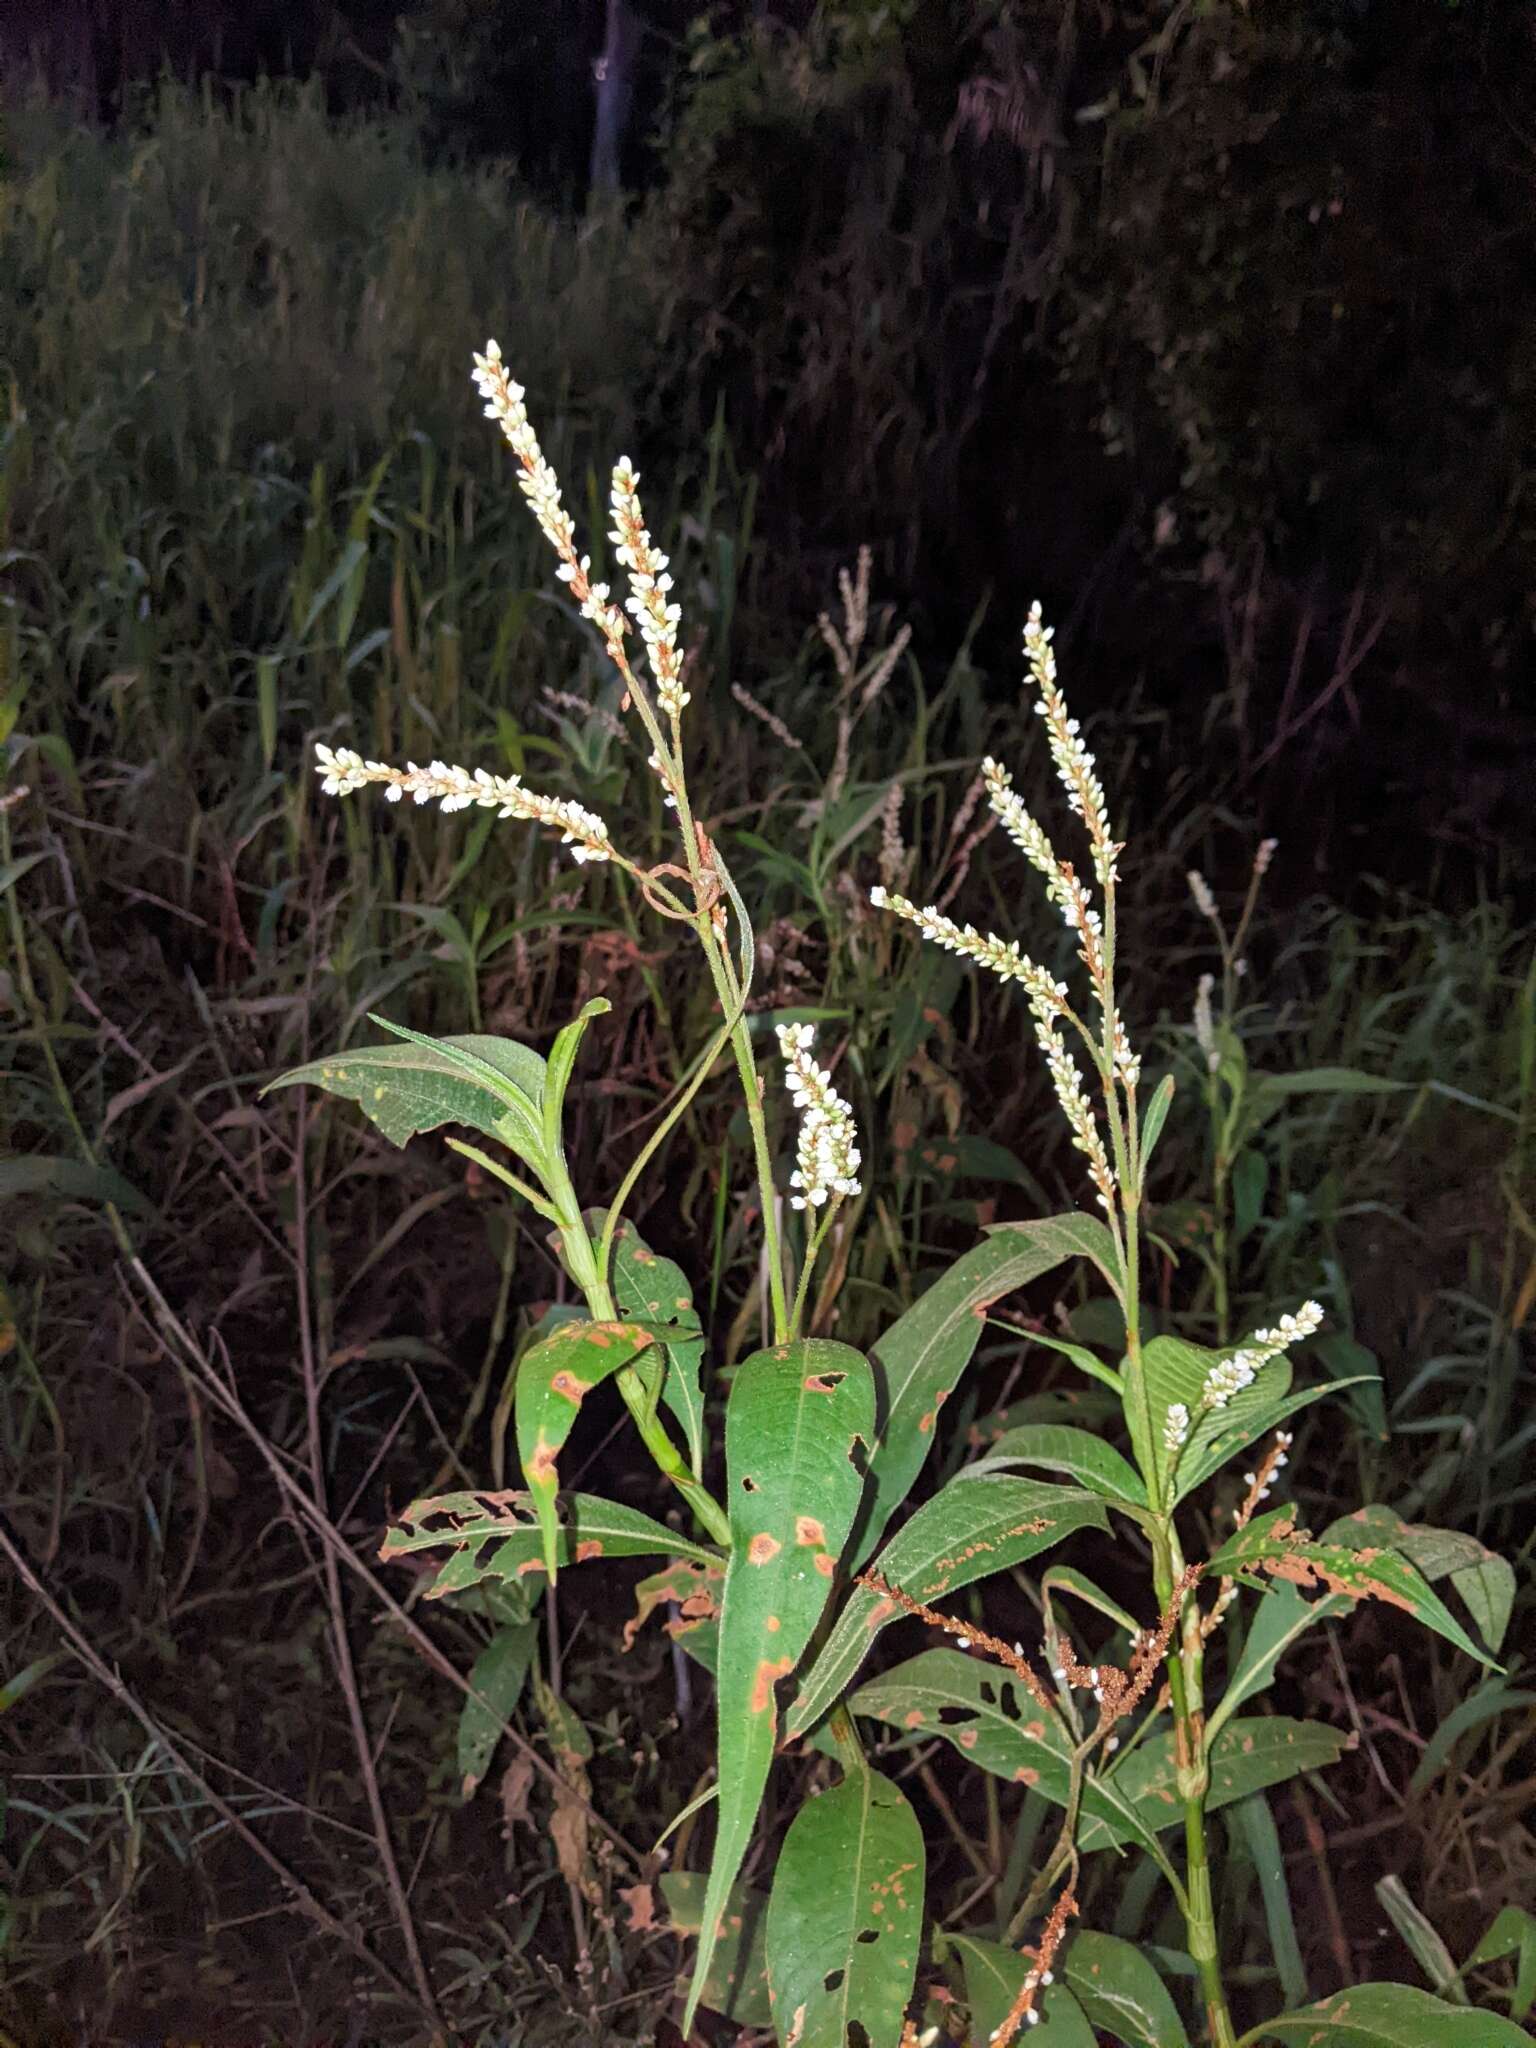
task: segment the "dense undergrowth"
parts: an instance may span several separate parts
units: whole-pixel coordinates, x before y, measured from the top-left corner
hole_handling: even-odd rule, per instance
[[[429,1030],[476,1026],[540,1043],[588,996],[609,998],[608,1063],[580,1070],[569,1137],[575,1167],[626,1159],[710,1019],[622,875],[572,876],[535,837],[426,814],[320,807],[305,780],[315,737],[392,759],[479,761],[587,801],[644,840],[660,800],[599,657],[548,593],[543,558],[462,389],[465,352],[490,326],[510,340],[566,481],[633,436],[688,609],[699,786],[759,920],[758,1030],[788,1008],[820,1022],[867,1134],[865,1227],[816,1306],[817,1327],[865,1340],[990,1219],[1075,1206],[1076,1177],[1046,1083],[997,994],[870,913],[866,886],[918,877],[957,914],[1011,930],[1012,889],[971,784],[983,752],[1018,753],[1021,704],[974,640],[906,639],[897,549],[874,568],[865,642],[846,663],[785,593],[816,581],[848,641],[830,558],[786,564],[759,541],[753,477],[721,414],[680,445],[642,402],[668,334],[654,212],[571,224],[516,196],[500,173],[424,168],[402,131],[329,125],[313,101],[258,94],[236,111],[167,92],[142,133],[57,136],[40,108],[14,116],[0,230],[0,500],[4,1105],[2,1442],[7,1524],[37,1583],[8,1575],[2,1686],[6,2021],[18,2040],[235,2035],[318,2040],[358,2013],[362,2038],[413,2039],[420,2024],[376,1850],[369,1778],[389,1816],[441,2007],[467,2039],[654,2041],[679,1960],[645,1887],[644,1851],[697,1788],[666,1724],[703,1725],[699,1678],[649,1634],[621,1649],[627,1601],[571,1579],[547,1605],[543,1681],[518,1723],[629,1844],[626,1851],[505,1747],[494,1785],[462,1800],[457,1695],[432,1652],[467,1670],[494,1615],[414,1606],[406,1574],[370,1563],[385,1519],[430,1480],[484,1486],[511,1474],[503,1375],[561,1278],[537,1223],[446,1151],[395,1152],[340,1115],[256,1092],[277,1068],[356,1038],[370,1010]],[[1259,832],[1238,770],[1274,738],[1242,673],[1200,702],[1162,690],[1153,667],[1106,686],[1093,740],[1143,853],[1125,892],[1142,937],[1130,995],[1181,1083],[1153,1188],[1166,1253],[1151,1305],[1213,1342],[1277,1300],[1316,1294],[1331,1316],[1327,1369],[1382,1377],[1298,1432],[1296,1493],[1312,1522],[1365,1497],[1531,1560],[1531,1317],[1536,1304],[1536,990],[1522,850],[1479,849],[1475,882],[1394,856],[1318,894],[1305,811],[1281,830],[1233,994],[1255,1069],[1353,1068],[1398,1086],[1285,1100],[1216,1179],[1192,1011],[1220,952],[1184,881],[1196,867],[1234,918]],[[1359,1974],[1436,1981],[1428,1921],[1458,1960],[1536,1878],[1523,1589],[1507,1678],[1472,1687],[1471,1666],[1362,1609],[1288,1686],[1359,1741],[1339,1769],[1276,1802],[1297,1942],[1281,1967],[1320,1991]],[[682,1266],[736,1356],[757,1344],[763,1313],[740,1116],[711,1085],[673,1134],[639,1225]],[[939,1832],[933,1882],[1007,1924],[1039,1812],[997,1786],[952,1788],[926,1762],[907,1787]],[[1265,1988],[1282,1907],[1234,1839],[1220,1894],[1234,1984]],[[1050,1352],[996,1342],[945,1425],[950,1460],[975,1414],[1062,1383]],[[343,1572],[366,1764],[360,1764],[327,1609],[328,1528],[372,1577]],[[610,1493],[658,1504],[594,1426],[576,1447]],[[1134,1880],[1098,1922],[1176,1949]],[[221,1411],[165,1338],[170,1315],[231,1394]],[[321,1119],[298,1186],[302,1118]],[[1047,1291],[1021,1311],[1072,1320]]]

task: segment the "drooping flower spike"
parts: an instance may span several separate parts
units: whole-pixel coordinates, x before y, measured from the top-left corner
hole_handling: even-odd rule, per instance
[[[559,832],[577,862],[599,862],[617,858],[605,821],[577,802],[549,797],[527,789],[516,775],[502,776],[480,769],[473,772],[435,760],[424,768],[410,762],[403,771],[380,761],[365,760],[352,749],[316,745],[317,767],[325,794],[343,797],[371,784],[383,785],[388,802],[398,802],[408,795],[418,805],[437,801],[446,813],[474,806],[497,810],[501,818],[520,818]]]

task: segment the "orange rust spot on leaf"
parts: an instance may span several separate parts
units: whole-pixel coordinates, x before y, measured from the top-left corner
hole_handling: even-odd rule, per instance
[[[758,1566],[766,1565],[782,1548],[781,1544],[767,1532],[760,1532],[752,1538],[747,1551],[748,1563]]]
[[[1045,1733],[1045,1728],[1043,1722],[1037,1718],[1024,1725],[1022,1732],[1026,1737],[1037,1740],[1042,1739]]]
[[[823,1374],[814,1373],[807,1376],[802,1382],[803,1390],[809,1393],[831,1395],[845,1375],[839,1374],[829,1377]]]
[[[924,1711],[919,1708],[912,1708],[904,1718],[904,1725],[911,1728],[923,1726],[926,1718]]]
[[[973,1728],[964,1728],[959,1733],[959,1743],[962,1748],[969,1750],[974,1748],[978,1740],[978,1731]]]
[[[759,1662],[755,1676],[750,1706],[750,1711],[755,1715],[768,1711],[773,1705],[773,1689],[778,1680],[787,1675],[792,1668],[792,1659],[786,1657],[776,1660],[764,1660]]]
[[[866,1628],[872,1632],[879,1628],[893,1614],[897,1611],[897,1602],[887,1597],[878,1600],[867,1617]]]
[[[551,1482],[555,1479],[557,1454],[554,1448],[541,1439],[537,1444],[534,1451],[525,1468],[525,1473],[531,1484]]]
[[[795,1528],[797,1545],[825,1547],[826,1541],[824,1525],[812,1516],[802,1515],[797,1517]]]
[[[776,1615],[769,1615],[766,1619],[764,1624],[767,1631],[771,1633],[779,1632],[782,1625],[780,1617]]]
[[[562,1369],[554,1374],[550,1381],[550,1390],[572,1402],[576,1406],[580,1406],[586,1392],[590,1390],[591,1383],[581,1379],[568,1370]]]
[[[575,1562],[581,1563],[603,1556],[604,1546],[601,1539],[592,1538],[579,1541],[575,1551]]]
[[[817,1553],[813,1560],[814,1567],[819,1574],[830,1579],[833,1575],[835,1568],[834,1560],[829,1553],[823,1551]]]
[[[1019,1766],[1014,1773],[1014,1781],[1031,1787],[1038,1782],[1039,1772],[1035,1768],[1028,1766]]]

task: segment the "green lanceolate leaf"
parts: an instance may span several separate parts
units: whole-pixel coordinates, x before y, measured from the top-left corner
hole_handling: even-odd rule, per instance
[[[704,1350],[703,1334],[686,1278],[677,1264],[652,1252],[630,1222],[623,1221],[615,1232],[611,1284],[620,1313],[675,1326],[680,1334],[665,1341],[666,1367],[660,1398],[683,1428],[693,1474],[701,1476],[704,1450],[704,1399],[700,1383],[700,1368]]]
[[[1163,1079],[1149,1101],[1144,1115],[1140,1138],[1141,1169],[1144,1176],[1163,1128],[1174,1097],[1175,1087],[1174,1077],[1170,1074]]]
[[[1277,1716],[1233,1719],[1209,1749],[1210,1786],[1206,1801],[1207,1811],[1213,1811],[1306,1771],[1329,1768],[1352,1743],[1350,1734],[1324,1724]],[[1172,1731],[1137,1744],[1106,1782],[1124,1799],[1129,1801],[1144,1829],[1154,1834],[1183,1820],[1184,1808],[1178,1793]],[[1124,1843],[1127,1831],[1105,1817],[1086,1818],[1078,1839],[1083,1851]]]
[[[1259,1373],[1252,1387],[1233,1399],[1228,1409],[1203,1418],[1178,1464],[1174,1494],[1180,1501],[1248,1444],[1284,1424],[1290,1417],[1316,1402],[1361,1383],[1355,1380],[1337,1381],[1270,1398],[1281,1381],[1275,1367],[1284,1367],[1284,1361],[1275,1361]],[[1284,1368],[1284,1378],[1289,1381],[1289,1367]]]
[[[1462,1967],[1465,1972],[1511,1956],[1516,1956],[1516,1977],[1510,2000],[1512,2020],[1525,2020],[1536,2003],[1536,1917],[1522,1907],[1510,1905],[1501,1909]]]
[[[581,1042],[588,1026],[596,1017],[608,1014],[612,1006],[606,998],[598,997],[588,1001],[575,1019],[559,1030],[549,1054],[542,1103],[542,1137],[545,1151],[550,1158],[563,1155],[561,1130],[564,1100]]]
[[[449,1547],[453,1553],[424,1597],[433,1598],[462,1591],[490,1578],[514,1582],[545,1571],[544,1539],[531,1495],[520,1490],[495,1493],[459,1492],[412,1502],[386,1537],[379,1554],[386,1563],[415,1552]],[[714,1554],[633,1508],[578,1493],[557,1503],[556,1563],[573,1565],[602,1557],[664,1555],[690,1561],[696,1568],[719,1567]]]
[[[357,1103],[391,1143],[402,1146],[413,1136],[453,1122],[500,1139],[537,1169],[544,1161],[541,1112],[546,1070],[541,1056],[512,1040],[477,1034],[434,1040],[373,1018],[406,1043],[360,1048],[290,1070],[268,1085],[268,1090],[293,1085],[312,1085]]]
[[[1030,1965],[1027,1956],[999,1943],[966,1936],[945,1936],[943,1947],[959,1961],[963,1972],[963,1994],[970,2013],[969,2038],[977,2044],[991,2042],[1013,2009]],[[1096,2038],[1078,2002],[1064,1982],[1056,1982],[1036,1995],[1035,2007],[1040,2016],[1036,2025],[1016,2035],[1016,2043],[1028,2043],[1030,2048],[1096,2048]]]
[[[1243,2036],[1239,2048],[1341,2048],[1531,2048],[1530,2038],[1517,2024],[1495,2015],[1449,2004],[1416,1987],[1395,1983],[1360,1985],[1264,2023]]]
[[[1308,1628],[1351,1611],[1354,1600],[1342,1594],[1330,1594],[1319,1600],[1306,1601],[1293,1585],[1282,1582],[1266,1590],[1253,1610],[1249,1631],[1223,1697],[1208,1719],[1208,1738],[1213,1739],[1239,1707],[1272,1683],[1281,1657]]]
[[[1116,1504],[1145,1509],[1147,1504],[1146,1488],[1130,1463],[1109,1444],[1081,1429],[1033,1423],[1007,1431],[988,1448],[987,1463],[1009,1461],[1064,1473],[1084,1487]]]
[[[1373,1546],[1355,1549],[1341,1544],[1312,1543],[1296,1531],[1291,1509],[1279,1509],[1252,1522],[1218,1550],[1206,1567],[1210,1573],[1261,1579],[1267,1574],[1296,1586],[1345,1595],[1352,1600],[1375,1598],[1401,1608],[1485,1665],[1494,1661],[1471,1640],[1413,1565],[1392,1550]]]
[[[922,1506],[889,1542],[874,1569],[891,1585],[928,1605],[979,1579],[1009,1568],[1055,1544],[1084,1525],[1107,1530],[1107,1518],[1095,1494],[997,1472],[971,1478],[962,1473]],[[902,1612],[894,1601],[862,1585],[855,1585],[797,1694],[786,1723],[789,1735],[804,1733],[824,1715],[850,1683],[879,1632]]]
[[[1113,1243],[1105,1227],[1089,1217],[1070,1215],[1024,1224],[1000,1226],[956,1262],[882,1337],[872,1351],[879,1401],[879,1434],[870,1462],[871,1488],[862,1512],[855,1545],[856,1563],[871,1555],[892,1513],[908,1494],[934,1440],[938,1414],[970,1363],[982,1330],[982,1316],[989,1305],[1074,1256],[1113,1261]]]
[[[1227,1823],[1234,1844],[1245,1853],[1259,1880],[1270,1947],[1286,2004],[1299,2004],[1311,1995],[1296,1930],[1283,1849],[1268,1800],[1260,1791],[1234,1802]]]
[[[778,1733],[777,1684],[794,1671],[824,1610],[863,1490],[862,1461],[874,1432],[875,1390],[868,1360],[847,1345],[809,1339],[759,1352],[741,1364],[733,1381],[726,1416],[727,1483],[732,1546],[723,1590],[718,1663],[718,1828],[695,1973],[683,2027],[688,2032],[709,1969],[721,1911],[751,1836]]]
[[[1188,2037],[1168,1991],[1151,1964],[1136,1946],[1116,1937],[1086,1930],[1070,1935],[1061,1952],[1056,1975],[1063,1976],[1092,2025],[1132,2048],[1188,2048]]]
[[[500,1737],[502,1724],[509,1718],[522,1692],[539,1634],[537,1621],[501,1627],[476,1660],[468,1680],[477,1697],[466,1698],[460,1714],[457,1747],[461,1797],[468,1801],[482,1780]]]
[[[519,1365],[515,1397],[516,1429],[520,1462],[543,1532],[545,1565],[553,1581],[558,1567],[558,1524],[554,1508],[558,1485],[557,1458],[588,1392],[657,1342],[657,1326],[633,1322],[582,1322],[566,1323],[526,1352]]]
[[[767,1921],[767,1958],[773,2005],[781,2029],[802,2048],[846,2048],[853,2020],[869,2048],[899,2048],[906,2008],[912,1993],[921,1938],[926,1854],[920,1825],[903,1793],[887,1778],[869,1769],[855,1769],[836,1787],[803,1804],[786,1836],[775,1871]]]
[[[698,2002],[742,2027],[766,2029],[773,2025],[766,1960],[767,1894],[743,1884],[732,1885],[726,1899]],[[707,1879],[703,1873],[677,1872],[662,1874],[659,1884],[674,1930],[683,1937],[698,1937],[703,1924]]]
[[[1355,1546],[1385,1544],[1406,1557],[1427,1580],[1437,1581],[1448,1577],[1466,1604],[1490,1649],[1498,1650],[1512,1610],[1516,1587],[1515,1574],[1508,1562],[1468,1534],[1405,1522],[1386,1506],[1369,1505],[1339,1519],[1324,1532],[1323,1540]]]
[[[926,1740],[937,1736],[950,1743],[958,1755],[993,1775],[1035,1789],[1054,1804],[1065,1807],[1069,1797],[1071,1740],[1055,1712],[1042,1706],[1012,1672],[954,1651],[933,1649],[867,1683],[849,1701],[850,1710]],[[1082,1813],[1106,1830],[1105,1838],[1132,1840],[1156,1852],[1155,1831],[1142,1825],[1134,1807],[1108,1784],[1088,1775],[1083,1784]]]

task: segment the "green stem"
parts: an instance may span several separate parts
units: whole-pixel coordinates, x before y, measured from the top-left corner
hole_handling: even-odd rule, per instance
[[[1188,1950],[1199,1972],[1208,2036],[1213,2048],[1235,2048],[1235,2033],[1227,2003],[1220,1965],[1205,1825],[1205,1806],[1210,1780],[1203,1719],[1203,1677],[1198,1608],[1186,1599],[1180,1645],[1168,1662],[1169,1688],[1174,1724],[1176,1783],[1183,1809],[1186,1853],[1186,1896],[1183,1907]],[[1184,1567],[1171,1517],[1165,1516],[1153,1533],[1154,1576],[1160,1607],[1166,1611]]]
[[[615,1376],[619,1392],[655,1465],[674,1486],[713,1540],[729,1550],[732,1539],[728,1517],[708,1489],[696,1479],[667,1433],[645,1379],[634,1366],[626,1366]],[[596,1249],[590,1239],[568,1180],[563,1188],[549,1190],[555,1198],[564,1260],[595,1321],[617,1320],[616,1304],[607,1280],[599,1272]]]

